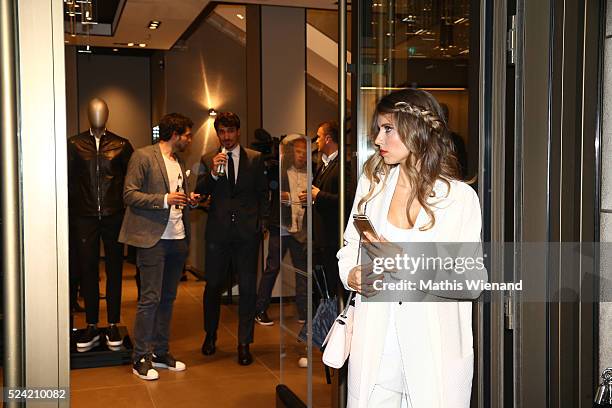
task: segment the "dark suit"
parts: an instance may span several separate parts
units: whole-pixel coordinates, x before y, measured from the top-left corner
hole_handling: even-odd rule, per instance
[[[229,270],[238,275],[240,297],[239,304],[239,321],[238,336],[239,344],[249,344],[253,342],[253,335],[256,297],[257,263],[264,217],[267,213],[268,195],[268,185],[263,158],[259,152],[241,147],[236,183],[233,187],[225,176],[215,180],[211,175],[212,159],[219,151],[210,152],[201,158],[202,170],[197,183],[196,192],[211,195],[212,201],[209,209],[205,236],[206,240],[206,260],[205,264],[206,284],[204,295],[204,326],[206,333],[216,339],[216,333],[219,322],[221,294],[226,287]]]
[[[338,212],[339,200],[339,159],[337,155],[326,167],[322,160],[314,175],[312,184],[320,189],[313,206],[313,256],[315,265],[321,265],[324,269],[329,290],[332,295],[336,294],[339,281],[338,265],[336,255],[339,245],[339,216]]]
[[[164,195],[172,192],[166,166],[158,143],[137,150],[131,157],[124,186],[124,198],[127,208],[120,234],[119,241],[137,247],[137,265],[140,271],[141,281],[141,295],[138,301],[133,336],[134,343],[133,360],[137,361],[152,351],[157,355],[163,355],[169,351],[170,324],[179,281],[188,252],[188,246],[190,235],[189,206],[182,207],[182,221],[186,238],[178,239],[162,239],[171,213],[170,207],[164,209]],[[177,157],[181,169],[184,193],[189,194],[184,163]]]

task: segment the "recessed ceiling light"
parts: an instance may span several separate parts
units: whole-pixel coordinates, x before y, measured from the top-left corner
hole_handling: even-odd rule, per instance
[[[133,42],[129,42],[127,45],[130,47],[134,46],[134,43]]]
[[[153,20],[149,22],[148,27],[149,29],[154,30],[158,28],[161,24],[161,22],[156,20]]]
[[[240,14],[236,14],[236,18],[237,17],[242,20],[244,20],[245,16],[244,18],[244,15]]]
[[[139,47],[146,47],[146,43],[141,43],[140,42]]]

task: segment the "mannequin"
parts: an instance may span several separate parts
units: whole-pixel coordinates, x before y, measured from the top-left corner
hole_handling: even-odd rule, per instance
[[[106,126],[109,115],[109,109],[105,101],[99,98],[93,98],[88,105],[88,116],[90,129],[68,139],[68,178],[70,231],[75,253],[71,260],[77,264],[70,269],[79,271],[81,292],[85,300],[85,306],[87,326],[77,338],[77,351],[88,351],[100,344],[101,337],[105,337],[106,345],[112,350],[119,350],[123,340],[116,325],[120,322],[121,288],[123,253],[123,245],[117,241],[124,213],[123,194],[123,184],[129,160],[133,150],[129,141],[107,130]],[[106,280],[107,319],[109,326],[103,336],[97,328],[99,317],[99,251],[100,239],[104,244]]]
[[[94,98],[89,102],[88,109],[88,119],[90,124],[90,128],[94,136],[99,139],[105,131],[109,115],[109,110],[107,105],[105,101],[99,98]]]

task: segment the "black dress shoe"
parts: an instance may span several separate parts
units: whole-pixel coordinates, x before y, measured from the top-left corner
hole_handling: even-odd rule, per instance
[[[249,345],[247,344],[240,344],[238,347],[238,363],[241,365],[245,366],[249,365],[253,362],[253,358],[249,350]]]
[[[205,355],[212,355],[214,354],[216,350],[215,343],[215,337],[207,334],[201,349],[202,354]]]

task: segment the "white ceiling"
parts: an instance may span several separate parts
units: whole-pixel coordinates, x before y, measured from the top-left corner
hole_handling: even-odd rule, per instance
[[[146,49],[169,50],[210,2],[206,0],[127,0],[116,30],[113,37],[95,36],[78,36],[73,38],[69,34],[65,34],[66,43],[74,45],[89,45],[99,47],[122,48],[128,48],[127,43],[147,43]],[[254,4],[311,8],[332,9],[338,8],[334,0],[244,0],[240,3],[249,4]],[[161,21],[161,26],[156,30],[148,30],[148,23],[153,20]],[[231,1],[220,1],[230,3]]]

